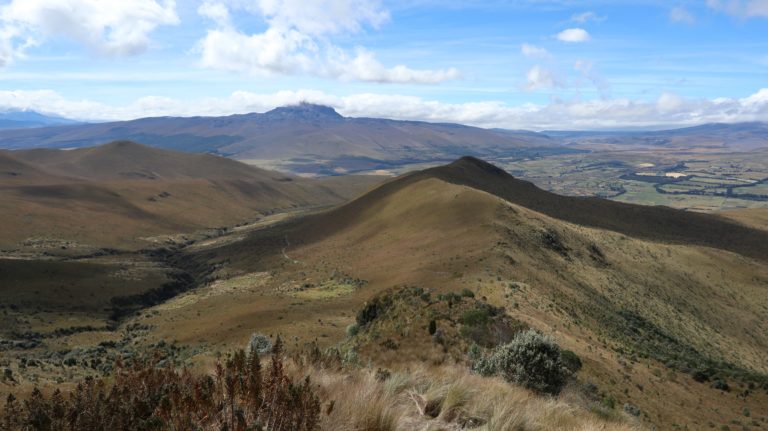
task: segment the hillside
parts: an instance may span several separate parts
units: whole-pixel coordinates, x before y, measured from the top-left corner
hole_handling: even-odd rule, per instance
[[[0,131],[0,148],[14,149],[35,148],[70,148],[96,145],[113,140],[131,140],[162,148],[215,154],[258,162],[281,161],[283,167],[296,171],[334,173],[333,168],[349,171],[385,168],[393,163],[422,161],[451,160],[463,154],[489,155],[502,152],[508,154],[522,148],[548,146],[554,147],[558,144],[542,135],[534,138],[530,132],[498,132],[455,124],[442,124],[412,121],[343,117],[329,107],[307,104],[281,107],[265,113],[256,113],[218,117],[169,117],[147,118],[129,121],[24,130]]]
[[[256,168],[233,160],[211,155],[184,153],[153,148],[129,142],[121,141],[100,146],[67,151],[46,149],[1,152],[0,209],[5,225],[0,243],[5,248],[22,244],[69,243],[102,247],[139,246],[148,244],[144,237],[189,233],[195,230],[228,226],[253,220],[275,212],[328,205],[343,202],[352,194],[365,190],[376,178],[350,179],[349,183],[327,186],[314,181]],[[336,194],[334,187],[345,189]]]
[[[157,307],[161,314],[147,321],[157,326],[156,337],[179,337],[182,342],[219,340],[217,345],[228,346],[247,338],[251,327],[297,340],[318,339],[331,343],[345,340],[343,328],[353,322],[354,313],[375,295],[387,295],[394,286],[412,286],[430,294],[428,302],[414,308],[406,303],[382,310],[371,327],[345,342],[375,363],[398,369],[414,362],[461,363],[477,331],[494,331],[468,323],[460,312],[444,315],[446,302],[465,289],[495,307],[503,307],[507,315],[555,337],[566,348],[575,351],[585,365],[577,376],[582,385],[591,382],[619,405],[637,405],[645,420],[667,430],[673,424],[698,429],[739,420],[747,409],[756,419],[767,416],[768,391],[764,355],[768,348],[768,294],[768,274],[761,242],[748,240],[765,234],[717,217],[672,210],[559,197],[534,188],[481,161],[466,158],[444,167],[426,170],[396,179],[341,207],[260,230],[236,241],[223,241],[188,250],[195,262],[216,265],[216,282]],[[445,341],[437,342],[425,329],[431,317],[443,331]],[[203,309],[193,326],[185,323]],[[745,246],[728,239],[731,235],[743,239]],[[659,225],[659,216],[670,220]]]
[[[79,122],[56,116],[52,116],[39,113],[34,111],[22,110],[8,110],[0,113],[0,129],[13,129],[30,128],[50,126],[77,124]]]
[[[691,148],[714,150],[749,151],[765,148],[768,144],[768,123],[762,122],[745,122],[741,123],[710,123],[691,127],[687,127],[668,130],[648,131],[549,131],[543,132],[549,136],[562,140],[565,144],[577,146],[599,146],[623,148],[631,147],[635,148],[662,149],[676,148],[680,149]]]

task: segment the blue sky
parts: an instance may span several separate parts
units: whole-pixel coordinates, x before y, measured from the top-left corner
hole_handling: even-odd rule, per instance
[[[160,115],[220,115],[264,110],[304,100],[331,105],[345,115],[460,122],[487,127],[580,129],[682,126],[714,121],[768,121],[768,0],[636,1],[521,1],[235,0],[149,0],[13,0],[0,3],[0,109],[33,109],[80,119],[124,119]]]

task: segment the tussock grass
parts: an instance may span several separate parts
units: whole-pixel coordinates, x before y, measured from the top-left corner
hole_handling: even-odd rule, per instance
[[[567,397],[541,397],[523,388],[511,385],[500,378],[477,376],[458,366],[433,367],[420,364],[412,368],[394,372],[383,382],[372,369],[354,369],[350,370],[318,368],[312,366],[300,367],[300,374],[310,374],[325,405],[319,422],[322,429],[343,431],[450,430],[468,429],[493,431],[502,430],[608,430],[626,431],[643,429],[641,425],[633,422],[631,418],[623,417],[610,421],[597,416],[579,403],[569,403]]]

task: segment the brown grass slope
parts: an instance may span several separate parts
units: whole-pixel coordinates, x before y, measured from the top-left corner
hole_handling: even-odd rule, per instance
[[[0,245],[12,246],[33,237],[59,238],[103,246],[140,245],[139,237],[186,232],[198,229],[230,225],[251,220],[272,212],[342,203],[355,190],[364,190],[369,184],[364,181],[352,181],[348,184],[322,183],[257,168],[233,160],[211,155],[185,153],[158,149],[130,142],[120,141],[96,147],[73,150],[27,150],[0,154],[3,171],[14,172],[0,178],[0,214],[4,216],[5,226],[0,237]],[[334,188],[342,189],[342,193],[335,193]]]
[[[233,160],[207,154],[197,154],[159,149],[128,141],[116,141],[104,145],[72,150],[39,149],[14,151],[13,155],[18,159],[53,174],[88,180],[146,179],[151,180],[177,180],[202,178],[250,181],[281,180],[291,180],[292,178],[282,174],[253,167]]]
[[[561,220],[579,225],[609,230],[634,237],[656,241],[702,245],[731,251],[762,260],[768,258],[768,233],[743,226],[716,215],[688,212],[661,206],[648,206],[629,204],[597,198],[566,197],[542,190],[529,182],[517,179],[497,167],[475,158],[465,157],[452,164],[427,170],[417,174],[417,177],[436,177],[448,182],[464,185],[496,195],[508,201]]]
[[[494,305],[504,307],[511,316],[550,334],[581,357],[585,365],[579,378],[592,381],[619,401],[639,405],[650,421],[667,430],[674,423],[696,429],[732,421],[747,407],[755,417],[767,416],[764,388],[742,395],[747,388],[738,373],[768,373],[764,359],[768,346],[768,269],[753,247],[740,249],[715,237],[704,242],[683,226],[686,221],[705,229],[717,225],[726,232],[760,232],[720,219],[661,208],[644,208],[564,198],[561,209],[549,201],[556,198],[477,160],[465,159],[449,166],[411,174],[389,182],[339,208],[258,231],[246,239],[196,253],[192,258],[222,265],[217,274],[222,280],[167,306],[164,317],[154,320],[163,336],[182,336],[186,341],[216,339],[223,343],[245,339],[252,328],[293,337],[342,340],[343,329],[366,300],[397,285],[420,286],[435,296],[468,288]],[[428,305],[422,309],[391,317],[392,326],[383,325],[371,344],[359,346],[361,353],[381,364],[407,368],[413,361],[439,364],[456,360],[426,332]],[[726,394],[691,378],[693,370],[712,366],[735,389]],[[653,221],[665,213],[682,226],[683,235],[673,235],[667,227],[654,234]],[[330,290],[342,274],[367,282],[350,291]],[[599,217],[612,211],[622,217],[639,214],[638,219],[611,221],[613,229],[601,228]],[[498,194],[506,193],[509,199],[463,184],[472,182],[490,188],[496,181]],[[399,346],[394,351],[381,343],[389,337]],[[594,209],[595,214],[568,214],[584,208]],[[443,321],[437,325],[453,325],[457,333],[459,322]],[[572,222],[578,216],[588,220],[584,225]]]
[[[382,184],[364,195],[335,210],[297,221],[298,236],[306,239],[323,237],[343,228],[358,219],[372,205],[386,196],[424,179],[435,178],[450,183],[465,186],[492,194],[512,203],[563,221],[583,226],[607,230],[642,239],[680,244],[699,245],[727,250],[760,260],[768,259],[768,232],[729,219],[723,216],[685,211],[662,206],[646,206],[612,201],[605,199],[562,196],[540,189],[532,183],[515,178],[502,169],[474,157],[464,157],[451,164],[407,174]]]

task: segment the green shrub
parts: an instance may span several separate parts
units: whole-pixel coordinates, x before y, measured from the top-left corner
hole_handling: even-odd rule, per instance
[[[563,364],[560,348],[552,339],[534,330],[532,329],[517,334],[513,340],[509,343],[497,346],[490,354],[481,358],[473,364],[474,371],[482,375],[500,375],[510,382],[515,383],[540,393],[556,395],[561,391],[571,373]]]
[[[565,349],[561,351],[561,358],[562,362],[566,369],[568,369],[571,374],[574,374],[579,371],[582,367],[582,362],[580,358],[572,351]]]
[[[479,326],[487,324],[490,318],[490,314],[488,310],[484,308],[477,308],[465,311],[461,316],[459,320],[461,324],[469,326]]]
[[[603,406],[609,409],[614,409],[616,405],[616,401],[614,397],[610,395],[607,395],[607,396],[603,398],[602,403]]]
[[[381,297],[376,297],[367,302],[357,314],[356,319],[357,324],[362,327],[373,321],[379,316],[383,315],[386,310],[392,306],[392,298],[388,296]]]
[[[463,297],[470,298],[474,298],[475,296],[474,292],[471,290],[467,288],[464,288],[461,293],[462,298]]]
[[[360,327],[357,323],[353,323],[353,324],[348,325],[346,329],[346,333],[349,338],[353,337],[359,333]]]

